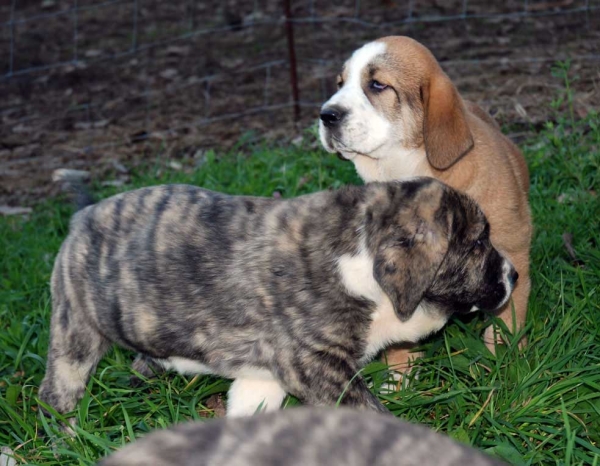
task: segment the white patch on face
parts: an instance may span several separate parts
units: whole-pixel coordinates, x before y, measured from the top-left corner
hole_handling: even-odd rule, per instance
[[[391,123],[375,109],[365,94],[362,87],[362,78],[365,68],[372,62],[374,58],[386,52],[386,44],[382,42],[371,42],[356,50],[346,64],[348,71],[346,80],[341,88],[323,105],[323,109],[334,104],[347,110],[348,114],[342,123],[339,141],[333,142],[333,146],[328,145],[326,134],[327,130],[321,121],[320,124],[320,134],[323,145],[329,152],[341,152],[347,159],[353,159],[357,153],[369,155],[378,149],[390,139]]]
[[[372,322],[367,339],[367,348],[360,362],[365,363],[377,354],[380,350],[393,343],[406,342],[417,342],[428,335],[441,329],[447,321],[447,315],[421,304],[417,308],[409,320],[403,322],[397,316],[390,301],[373,276],[373,259],[363,246],[357,255],[344,255],[339,260],[338,265],[343,284],[351,295],[368,299],[376,303],[376,308],[372,315]]]
[[[395,122],[391,122],[375,109],[365,94],[362,85],[362,78],[365,68],[378,56],[385,53],[387,45],[382,42],[372,42],[355,51],[346,64],[348,71],[346,80],[341,89],[324,104],[322,110],[334,104],[348,112],[335,134],[336,140],[329,136],[329,131],[321,120],[319,127],[320,139],[325,149],[330,152],[339,152],[345,158],[354,162],[358,173],[365,182],[397,180],[407,176],[431,176],[431,171],[428,164],[424,147],[407,147],[405,141],[415,129],[411,109],[403,105],[401,118]]]
[[[261,412],[266,412],[275,411],[279,409],[286,393],[279,383],[273,379],[269,380],[261,379],[237,378],[232,384],[228,393],[227,417],[238,417],[251,416],[256,413],[259,407]]]

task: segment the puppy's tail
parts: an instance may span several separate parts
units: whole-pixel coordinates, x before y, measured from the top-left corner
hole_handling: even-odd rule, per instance
[[[90,192],[87,183],[90,178],[89,172],[81,170],[63,169],[58,169],[53,172],[52,180],[57,183],[62,182],[64,191],[69,192],[73,201],[77,211],[81,210],[88,206],[96,203],[96,201]]]

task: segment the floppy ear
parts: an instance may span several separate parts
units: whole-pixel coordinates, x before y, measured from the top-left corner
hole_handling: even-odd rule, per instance
[[[414,237],[403,241],[393,240],[383,241],[374,258],[374,266],[373,273],[376,281],[389,298],[399,319],[404,321],[410,318],[423,298],[425,293],[431,286],[447,250],[448,242],[445,235],[437,234],[430,230],[426,231],[421,227]]]
[[[435,168],[439,170],[447,169],[471,149],[474,145],[474,141],[466,120],[466,110],[457,90],[446,74],[441,70],[432,76],[428,84],[422,86],[422,95],[424,107],[424,125],[423,130],[425,149],[429,163]]]

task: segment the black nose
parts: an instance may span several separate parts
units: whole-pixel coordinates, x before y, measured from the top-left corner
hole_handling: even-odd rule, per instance
[[[511,272],[510,271],[509,279],[512,286],[514,286],[518,279],[519,275],[517,271],[513,268]]]
[[[345,111],[338,107],[332,106],[321,109],[320,118],[323,122],[326,127],[332,128],[338,125],[343,119],[346,113]]]

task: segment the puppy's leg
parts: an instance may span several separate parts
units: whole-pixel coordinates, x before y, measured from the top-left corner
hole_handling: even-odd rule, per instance
[[[338,403],[356,408],[373,410],[379,412],[390,414],[386,408],[369,389],[366,383],[358,372],[357,366],[350,355],[343,355],[339,352],[329,354],[324,351],[318,351],[314,353],[304,354],[299,349],[295,358],[296,368],[290,363],[287,370],[282,374],[284,385],[289,383],[288,392],[294,394],[308,404],[320,406],[334,406]],[[301,360],[301,366],[297,365]]]
[[[287,394],[278,381],[271,379],[259,379],[237,378],[232,384],[228,393],[227,417],[235,417],[250,416],[256,413],[259,407],[264,412],[274,411],[279,409],[283,400]]]
[[[61,303],[54,308],[51,326],[51,332],[47,363],[46,373],[39,390],[39,397],[43,402],[48,404],[61,414],[72,411],[83,394],[89,379],[97,364],[108,348],[110,343],[91,326],[83,320],[84,316],[71,312],[70,306]]]
[[[308,390],[302,398],[308,403],[313,405],[330,406],[335,406],[338,402],[342,405],[349,406],[359,409],[366,409],[388,414],[390,414],[390,412],[369,389],[365,381],[359,375],[350,380],[336,382],[336,389],[331,390],[332,386],[325,390],[321,383],[316,385],[320,388],[314,387]]]
[[[139,373],[141,375],[146,378],[151,378],[158,374],[165,372],[164,366],[152,359],[148,357],[141,354],[138,354],[132,364],[132,369]],[[130,376],[130,384],[132,387],[136,387],[140,386],[143,382],[141,378],[136,375]]]
[[[509,331],[513,333],[520,331],[525,324],[531,285],[529,273],[529,251],[509,256],[519,274],[519,278],[513,291],[511,299],[498,313],[498,315],[506,325]],[[485,331],[484,338],[485,344],[492,353],[495,353],[495,344],[504,344],[499,331],[494,325],[490,325]],[[525,336],[519,342],[519,347],[522,348],[528,343]],[[514,307],[514,320],[513,317],[513,305]]]
[[[387,383],[381,388],[394,393],[400,389],[400,385],[403,379],[403,375],[408,374],[413,368],[413,363],[415,360],[424,356],[424,352],[416,352],[411,350],[418,345],[415,343],[404,343],[386,349],[382,357],[382,361],[387,364],[392,372],[392,377],[395,383]]]
[[[418,345],[415,343],[404,343],[400,345],[396,345],[385,350],[382,360],[390,367],[390,369],[402,374],[408,373],[412,368],[415,360],[424,356],[424,352],[415,352],[411,350]]]

